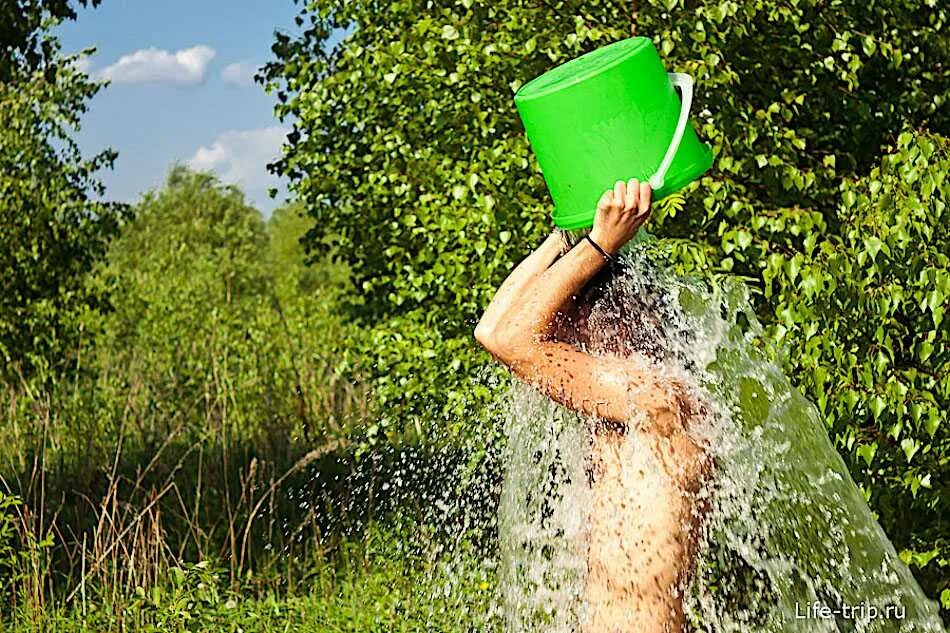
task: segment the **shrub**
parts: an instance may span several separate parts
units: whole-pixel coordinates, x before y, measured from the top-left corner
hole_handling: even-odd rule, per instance
[[[950,195],[950,140],[939,135],[904,133],[899,136],[895,147],[868,176],[844,182],[833,222],[844,228],[840,234],[812,232],[804,238],[804,253],[771,255],[764,270],[765,296],[775,311],[769,334],[784,350],[784,366],[823,413],[841,453],[849,459],[851,470],[907,563],[919,567],[930,591],[946,590],[950,546],[944,518],[950,514],[950,495],[946,475],[950,457],[950,321],[945,315],[950,307],[950,235],[947,206]]]
[[[627,35],[632,29],[652,36],[671,67],[697,76],[696,121],[717,152],[717,169],[701,181],[681,213],[656,218],[659,234],[690,238],[693,255],[718,271],[734,271],[759,283],[769,253],[801,251],[803,235],[815,230],[834,232],[831,202],[841,181],[867,169],[893,129],[907,122],[946,127],[947,53],[939,34],[946,20],[946,9],[905,1],[880,5],[849,1],[828,6],[818,0],[790,4],[773,0],[744,3],[656,1],[638,2],[631,17],[629,4],[617,2],[478,3],[448,0],[426,5],[404,0],[390,3],[317,1],[306,6],[300,19],[313,25],[297,37],[279,34],[273,48],[279,59],[267,67],[264,77],[281,102],[276,113],[295,125],[283,158],[276,163],[314,220],[307,243],[319,253],[329,248],[347,264],[360,297],[349,304],[354,317],[379,335],[355,341],[362,369],[373,381],[384,425],[393,430],[435,432],[442,404],[452,410],[471,398],[467,386],[485,357],[476,353],[470,337],[475,318],[507,271],[548,229],[547,195],[513,106],[512,95],[521,83],[568,59]],[[422,344],[402,345],[402,337]]]

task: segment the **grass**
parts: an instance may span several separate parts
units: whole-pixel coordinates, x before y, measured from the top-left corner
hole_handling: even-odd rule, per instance
[[[434,517],[435,499],[453,498],[452,477],[469,456],[408,447],[359,456],[345,437],[315,443],[286,429],[264,442],[254,435],[255,427],[209,423],[206,432],[194,433],[183,421],[158,444],[136,429],[152,427],[121,418],[114,438],[107,422],[68,424],[66,414],[93,410],[81,389],[30,395],[8,388],[0,405],[7,441],[0,451],[5,464],[0,495],[0,588],[7,597],[0,604],[0,631],[445,631],[486,630],[495,585],[486,555]],[[112,415],[149,409],[132,393]]]
[[[388,543],[387,551],[375,551],[364,542],[347,544],[347,554],[332,563],[313,561],[306,577],[305,591],[256,590],[253,576],[233,589],[225,586],[226,571],[207,562],[170,568],[158,586],[103,600],[96,595],[35,613],[21,609],[5,622],[4,629],[12,632],[41,630],[62,632],[113,631],[169,632],[174,631],[232,631],[236,632],[335,631],[482,631],[488,625],[482,615],[490,611],[493,583],[474,560],[468,568],[469,575],[450,591],[443,591],[437,566],[393,555],[394,535],[378,528],[374,530],[375,540]]]

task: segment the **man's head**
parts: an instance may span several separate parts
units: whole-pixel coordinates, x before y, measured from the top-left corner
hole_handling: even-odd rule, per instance
[[[558,329],[558,338],[594,353],[607,353],[622,356],[641,354],[657,362],[662,362],[676,358],[682,360],[684,348],[693,337],[685,322],[685,317],[679,303],[679,289],[668,282],[661,270],[640,254],[627,249],[618,254],[617,261],[604,267],[577,295],[573,307],[564,314]],[[576,244],[586,232],[571,232],[565,235],[569,244]]]

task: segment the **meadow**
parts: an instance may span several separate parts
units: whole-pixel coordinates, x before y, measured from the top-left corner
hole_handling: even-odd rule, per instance
[[[635,32],[652,36],[671,70],[690,72],[698,81],[697,131],[717,152],[713,170],[656,210],[650,229],[674,251],[677,271],[739,278],[749,287],[768,353],[821,412],[831,439],[878,519],[927,594],[950,613],[950,482],[950,318],[950,140],[947,11],[937,3],[801,0],[593,2],[353,2],[313,1],[300,9],[305,29],[296,37],[277,34],[259,86],[275,97],[275,117],[293,128],[273,169],[291,182],[291,201],[266,218],[217,176],[171,165],[163,184],[131,204],[112,202],[97,180],[115,154],[82,155],[73,139],[88,101],[101,89],[56,46],[50,20],[71,19],[69,1],[3,0],[4,14],[22,17],[0,25],[0,525],[0,631],[462,631],[494,626],[495,556],[501,375],[471,336],[477,316],[508,269],[550,230],[547,193],[510,99],[521,82],[586,51]],[[447,515],[443,501],[465,495],[464,516]],[[351,29],[339,45],[327,43],[341,29]]]

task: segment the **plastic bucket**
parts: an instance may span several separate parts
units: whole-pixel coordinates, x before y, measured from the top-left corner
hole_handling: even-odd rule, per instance
[[[554,203],[553,220],[559,228],[574,229],[592,226],[597,204],[602,194],[618,180],[638,179],[650,181],[654,189],[654,199],[659,200],[681,188],[708,170],[713,159],[710,147],[699,140],[689,121],[693,82],[689,74],[667,73],[652,41],[644,37],[635,37],[613,43],[558,66],[525,84],[517,92],[514,101]],[[682,99],[677,95],[676,88],[680,88]]]

